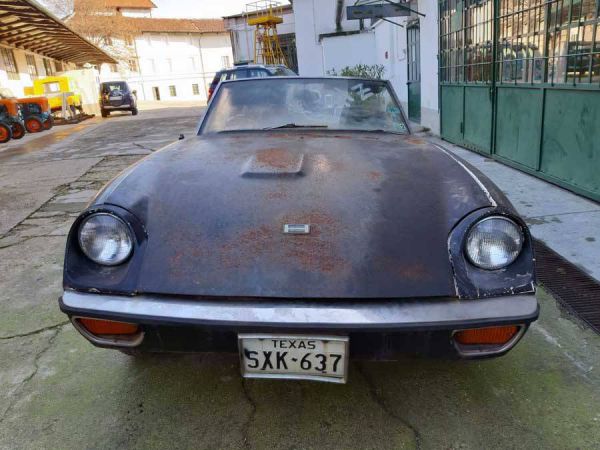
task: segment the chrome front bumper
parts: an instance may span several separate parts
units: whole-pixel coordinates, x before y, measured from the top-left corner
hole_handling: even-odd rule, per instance
[[[131,104],[123,104],[118,106],[110,105],[101,105],[101,108],[106,110],[113,109],[117,110],[118,109],[127,109],[131,108]]]
[[[534,295],[519,295],[472,300],[444,299],[338,301],[326,300],[228,300],[182,299],[177,297],[148,295],[128,296],[110,295],[65,291],[60,300],[61,310],[70,316],[82,316],[156,324],[183,324],[235,328],[276,328],[350,330],[413,331],[437,329],[456,329],[507,324],[527,324],[537,319],[540,308]]]
[[[256,299],[230,300],[184,299],[180,297],[140,295],[131,297],[69,291],[64,292],[59,302],[62,311],[67,314],[80,333],[96,346],[114,348],[138,347],[147,351],[236,352],[238,333],[253,332],[345,335],[351,339],[351,357],[378,359],[394,359],[399,353],[414,352],[434,356],[451,355],[463,358],[482,358],[502,355],[516,345],[532,321],[537,319],[540,310],[534,294],[474,300],[445,299],[336,301],[330,300],[260,300]],[[455,341],[454,334],[457,330],[500,325],[518,325],[519,332],[505,345],[493,347],[466,348]],[[91,335],[78,321],[84,317],[137,323],[141,328],[137,335],[124,337]]]

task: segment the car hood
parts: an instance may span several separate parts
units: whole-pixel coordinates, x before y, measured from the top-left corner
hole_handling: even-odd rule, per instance
[[[151,155],[115,179],[95,200],[95,204],[113,204],[129,210],[144,224],[148,236],[144,250],[132,258],[142,258],[136,284],[138,292],[205,296],[307,298],[385,298],[451,296],[456,295],[448,248],[448,236],[455,224],[471,211],[495,204],[489,192],[465,165],[443,150],[416,137],[370,133],[300,132],[295,130],[260,133],[234,133],[185,139]],[[310,224],[310,234],[285,234],[284,224]]]

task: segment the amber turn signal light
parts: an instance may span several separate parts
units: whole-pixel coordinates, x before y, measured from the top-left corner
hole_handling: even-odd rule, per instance
[[[88,318],[79,318],[78,321],[84,326],[86,330],[95,335],[129,335],[137,333],[139,329],[139,325],[130,323]]]
[[[516,326],[498,326],[496,327],[492,327],[473,329],[462,330],[455,333],[454,336],[455,341],[463,345],[501,345],[509,342],[517,333],[520,327]]]

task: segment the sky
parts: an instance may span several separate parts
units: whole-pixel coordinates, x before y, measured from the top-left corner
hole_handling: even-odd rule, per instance
[[[153,0],[157,7],[152,12],[153,17],[203,18],[216,18],[224,16],[238,14],[245,11],[246,4],[254,0]],[[289,3],[288,1],[282,1],[283,5]]]

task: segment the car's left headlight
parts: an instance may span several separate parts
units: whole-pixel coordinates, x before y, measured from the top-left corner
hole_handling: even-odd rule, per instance
[[[113,214],[105,212],[98,212],[90,215],[83,220],[79,226],[78,235],[78,240],[80,248],[87,257],[98,264],[109,266],[119,265],[127,260],[133,251],[133,237],[129,226],[120,218]]]
[[[520,226],[512,220],[503,216],[491,216],[483,219],[476,223],[470,230],[466,241],[465,252],[471,263],[480,268],[488,270],[497,270],[508,266],[516,260],[522,250],[524,241],[524,235]]]

